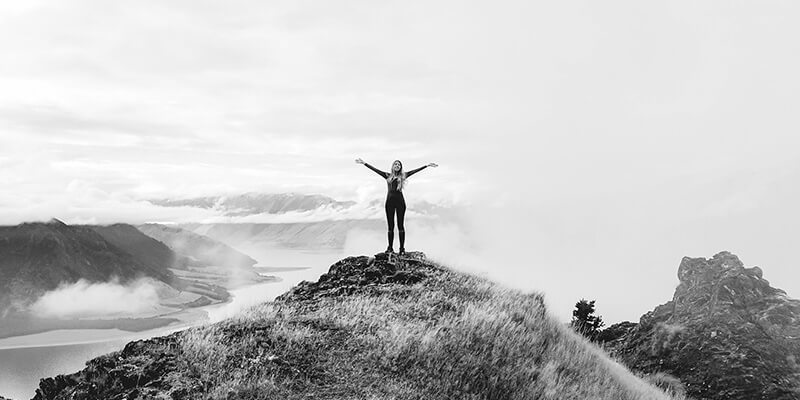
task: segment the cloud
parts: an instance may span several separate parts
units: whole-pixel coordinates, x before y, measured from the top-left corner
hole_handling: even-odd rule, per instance
[[[31,312],[40,317],[71,318],[114,318],[135,316],[141,313],[154,310],[159,304],[158,284],[149,279],[141,279],[122,286],[117,280],[100,283],[93,283],[82,279],[74,283],[61,285],[57,288],[42,295],[31,307]]]

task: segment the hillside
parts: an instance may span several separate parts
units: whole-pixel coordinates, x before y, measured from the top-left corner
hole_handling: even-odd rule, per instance
[[[679,285],[676,289],[672,300],[643,315],[638,324],[624,323],[611,326],[606,338],[608,348],[629,367],[646,373],[665,372],[681,379],[691,397],[704,399],[748,400],[752,399],[793,400],[800,399],[800,301],[788,297],[784,291],[772,287],[764,277],[760,267],[745,268],[739,258],[728,252],[720,252],[710,259],[683,257],[678,270]]]
[[[87,228],[94,230],[110,243],[122,249],[137,258],[152,265],[166,266],[170,268],[186,268],[192,261],[175,253],[163,242],[155,239],[129,224],[117,223],[117,224],[101,226],[84,226]]]
[[[115,277],[123,283],[144,276],[154,278],[167,283],[174,282],[174,276],[166,263],[157,262],[154,258],[139,258],[107,240],[91,226],[70,226],[54,219],[47,223],[26,223],[15,226],[0,226],[0,311],[13,305],[16,308],[49,290],[54,290],[61,282],[75,282],[82,279],[92,282],[106,282]]]
[[[256,264],[256,260],[238,251],[223,243],[206,236],[176,227],[157,224],[144,224],[137,226],[139,231],[165,244],[176,253],[193,259],[203,264],[213,266],[221,266],[231,268],[249,268]]]
[[[371,257],[348,257],[336,263],[316,283],[304,282],[274,301],[257,306],[232,319],[154,339],[129,343],[123,350],[89,361],[84,371],[42,380],[35,399],[151,398],[236,399],[282,398],[287,399],[545,399],[670,399],[667,395],[638,378],[547,314],[541,295],[508,290],[485,279],[453,271],[425,259],[420,252],[399,259],[382,254]]]

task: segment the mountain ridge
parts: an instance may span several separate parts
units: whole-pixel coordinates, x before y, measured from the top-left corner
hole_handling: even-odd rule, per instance
[[[90,360],[81,372],[42,379],[34,399],[157,398],[217,398],[240,399],[271,398],[300,399],[383,398],[406,399],[431,398],[579,398],[649,400],[674,398],[630,373],[592,345],[548,315],[541,295],[505,289],[486,279],[454,271],[427,259],[422,253],[411,252],[404,256],[381,254],[345,258],[332,265],[316,282],[303,281],[273,302],[260,304],[229,320],[147,340],[131,342],[120,351]]]
[[[310,211],[323,206],[327,206],[341,209],[357,204],[352,201],[338,201],[330,197],[318,194],[280,193],[262,193],[250,192],[238,195],[232,195],[197,197],[184,199],[153,199],[147,200],[152,204],[164,207],[192,207],[206,209],[215,209],[223,212],[228,216],[239,216],[265,213],[278,214],[293,211]]]

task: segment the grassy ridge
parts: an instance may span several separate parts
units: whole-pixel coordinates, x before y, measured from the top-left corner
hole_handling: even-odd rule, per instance
[[[430,269],[426,279],[414,285],[390,284],[373,285],[348,296],[325,296],[297,301],[288,300],[260,305],[233,319],[220,324],[190,331],[180,339],[194,373],[207,382],[208,398],[304,398],[311,393],[315,398],[404,399],[435,398],[477,399],[670,399],[667,395],[644,382],[610,359],[601,351],[548,316],[540,296],[506,289],[480,278],[443,269]]]

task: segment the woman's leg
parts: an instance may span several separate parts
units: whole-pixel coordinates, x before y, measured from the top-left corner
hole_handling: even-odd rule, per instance
[[[406,205],[404,200],[401,196],[398,206],[397,204],[397,220],[399,236],[400,244],[400,250],[404,251],[405,247],[404,246],[405,240],[404,217],[406,209]]]
[[[388,246],[387,250],[393,248],[394,230],[394,216],[396,208],[395,202],[391,198],[387,198],[385,205],[385,210],[387,219],[388,231],[387,239],[388,241]]]

